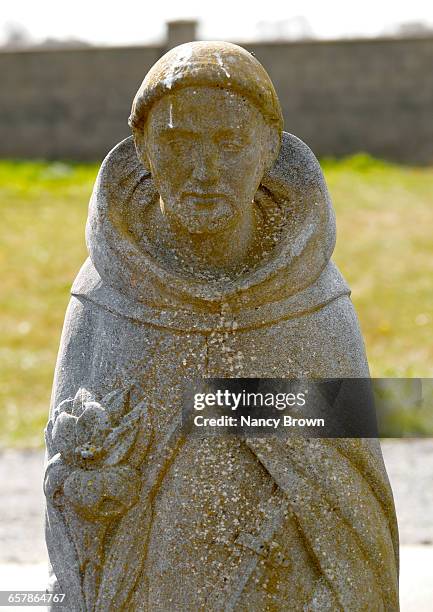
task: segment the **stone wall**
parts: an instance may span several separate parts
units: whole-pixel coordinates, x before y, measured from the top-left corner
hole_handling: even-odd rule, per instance
[[[71,50],[0,53],[0,81],[2,85],[0,96],[0,157],[27,157],[85,159],[100,159],[119,141],[130,133],[127,123],[132,99],[146,72],[161,55],[160,49],[152,47],[135,48],[83,49]]]
[[[359,151],[365,151],[379,157],[412,163],[433,163],[433,38],[427,39],[388,39],[318,42],[295,44],[256,44],[249,47],[269,71],[283,105],[286,130],[300,136],[312,147],[316,154],[341,156]]]
[[[304,139],[319,156],[330,155],[340,156],[360,151],[365,151],[380,157],[412,163],[433,163],[433,38],[421,39],[391,39],[288,43],[260,43],[242,44],[264,64],[274,82],[284,110],[285,129]],[[127,123],[131,100],[146,72],[164,51],[163,47],[131,47],[127,48],[90,48],[73,50],[0,52],[0,156],[87,159],[100,159],[118,141],[129,134]]]

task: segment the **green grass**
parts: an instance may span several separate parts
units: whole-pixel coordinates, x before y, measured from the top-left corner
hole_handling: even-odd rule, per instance
[[[98,166],[51,164],[40,162],[0,162],[0,201],[1,215],[0,238],[0,264],[2,284],[0,299],[1,326],[0,330],[1,346],[0,411],[1,426],[0,440],[1,444],[35,446],[41,444],[41,432],[46,420],[54,366],[61,328],[71,283],[86,255],[84,239],[84,226],[89,197]]]
[[[1,327],[0,332],[0,444],[31,447],[40,445],[47,414],[54,366],[70,286],[85,256],[84,230],[88,202],[98,165],[1,161],[0,166],[0,264],[2,284],[0,298]],[[433,377],[433,345],[431,332],[433,307],[432,283],[433,273],[433,168],[410,168],[379,162],[362,154],[340,161],[324,160],[323,166],[337,215],[338,240],[334,259],[352,287],[352,296],[360,318],[372,374],[376,376]]]
[[[324,160],[323,167],[337,213],[337,243],[334,259],[351,286],[353,301],[358,312],[373,376],[406,377],[433,377],[433,336],[431,331],[433,322],[433,168],[409,168],[375,161],[363,154],[338,162]]]

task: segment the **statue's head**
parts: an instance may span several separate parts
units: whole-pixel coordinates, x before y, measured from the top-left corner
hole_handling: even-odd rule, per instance
[[[161,198],[166,214],[183,229],[195,234],[219,232],[236,223],[246,207],[250,207],[264,173],[271,167],[279,152],[282,129],[282,116],[279,102],[270,78],[262,66],[250,53],[238,46],[224,42],[195,42],[176,47],[163,56],[148,73],[135,97],[129,122],[133,132],[138,154],[151,173]]]

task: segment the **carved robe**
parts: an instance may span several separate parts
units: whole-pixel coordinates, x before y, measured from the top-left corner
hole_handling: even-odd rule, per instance
[[[335,241],[334,216],[321,171],[310,149],[295,137],[285,133],[279,158],[257,193],[256,204],[264,216],[280,218],[281,225],[274,249],[257,267],[236,280],[213,283],[173,271],[159,261],[146,239],[146,210],[159,199],[151,177],[138,160],[131,137],[110,151],[100,170],[90,204],[87,236],[89,255],[73,286],[58,357],[47,438],[53,455],[47,469],[47,537],[55,587],[70,594],[75,609],[172,611],[191,610],[383,610],[398,611],[398,537],[392,496],[377,440],[333,439],[321,440],[293,439],[183,438],[178,429],[184,379],[202,377],[368,377],[363,344],[347,285],[330,259]],[[91,470],[86,463],[96,447],[86,443],[86,426],[77,424],[84,411],[90,424],[96,413],[103,431],[102,405],[124,401],[127,393],[130,406],[123,421],[113,417],[123,443],[107,437],[99,443],[105,452]],[[60,424],[54,432],[61,402],[66,402],[66,420],[80,440],[80,458],[73,468],[67,466],[68,448]],[[97,481],[99,488],[90,502],[82,488]],[[99,563],[92,562],[90,549],[98,552]]]

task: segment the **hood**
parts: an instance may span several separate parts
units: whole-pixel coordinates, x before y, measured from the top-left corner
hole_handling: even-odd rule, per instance
[[[263,207],[278,209],[283,221],[280,237],[271,253],[254,269],[231,281],[206,281],[181,274],[156,259],[139,228],[142,221],[142,210],[156,201],[159,197],[150,173],[138,159],[132,137],[125,139],[108,154],[100,169],[90,202],[86,234],[89,257],[74,284],[72,294],[84,296],[104,306],[137,313],[150,313],[168,320],[179,316],[179,311],[196,322],[202,319],[205,328],[223,312],[230,312],[238,319],[268,322],[314,309],[350,291],[330,259],[335,243],[335,217],[320,166],[310,149],[295,136],[283,132],[282,146],[277,160],[272,169],[263,179],[255,198],[256,203]]]

